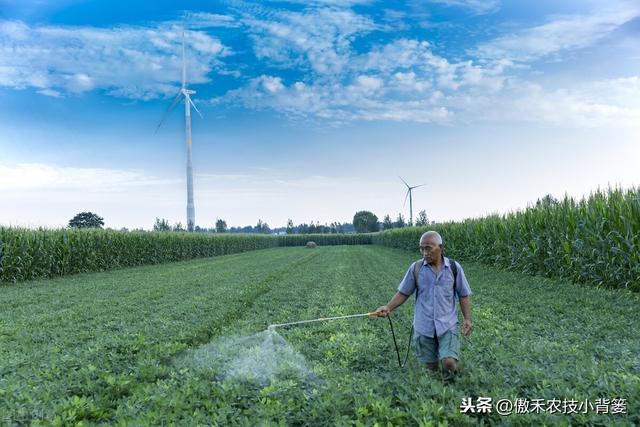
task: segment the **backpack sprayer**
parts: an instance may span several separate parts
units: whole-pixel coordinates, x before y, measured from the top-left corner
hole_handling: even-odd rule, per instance
[[[298,325],[333,320],[339,320],[353,318],[374,316],[379,318],[380,314],[373,312],[366,313],[331,317],[324,317],[315,319],[292,322],[277,324],[272,324],[268,326],[268,332],[275,332],[276,327],[282,327]],[[400,351],[398,347],[391,317],[389,312],[386,316],[388,318],[398,362],[400,368],[402,368],[406,365],[410,349],[411,341],[413,334],[413,325],[412,325],[407,349],[403,363],[401,360]]]

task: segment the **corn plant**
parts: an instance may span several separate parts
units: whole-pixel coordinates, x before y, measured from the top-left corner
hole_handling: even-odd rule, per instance
[[[341,234],[289,235],[278,236],[253,234],[202,234],[167,232],[125,232],[109,230],[67,229],[52,230],[42,229],[33,230],[18,228],[0,228],[0,282],[14,282],[39,278],[47,278],[77,273],[103,271],[120,268],[185,260],[203,257],[209,257],[279,246],[303,246],[312,239],[319,245],[371,244],[371,235]]]
[[[628,190],[610,189],[605,191],[599,190],[578,201],[566,196],[563,200],[557,202],[541,201],[522,210],[502,215],[492,215],[487,217],[420,227],[390,230],[374,235],[372,243],[416,251],[420,236],[425,230],[432,229],[438,231],[443,237],[446,253],[456,258],[482,261],[503,268],[534,274],[568,278],[575,282],[613,288],[627,288],[640,292],[640,189],[633,188]]]

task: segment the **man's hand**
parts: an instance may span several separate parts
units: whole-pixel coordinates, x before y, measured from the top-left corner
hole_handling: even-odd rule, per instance
[[[383,316],[383,317],[388,315],[390,311],[388,305],[384,305],[380,307],[375,311],[375,312],[377,316]]]
[[[472,329],[472,324],[471,320],[467,319],[464,319],[463,324],[463,334],[465,337],[469,337],[471,333]]]
[[[379,316],[385,317],[393,310],[404,303],[408,297],[408,296],[401,293],[397,292],[391,300],[385,305],[379,307],[374,313],[374,315]]]

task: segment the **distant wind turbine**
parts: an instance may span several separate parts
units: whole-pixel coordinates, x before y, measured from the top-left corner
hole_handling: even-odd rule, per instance
[[[408,185],[405,180],[400,177],[399,177],[406,186],[408,190],[404,200],[403,207],[406,205],[406,201],[408,196],[410,203],[410,219],[409,224],[413,226],[412,215],[412,190],[419,187],[426,185],[424,184],[418,185],[413,187]]]
[[[191,99],[190,95],[195,94],[195,90],[190,90],[186,88],[186,72],[185,49],[185,37],[183,30],[182,35],[182,85],[177,95],[159,123],[156,129],[156,134],[171,112],[179,102],[182,96],[184,96],[185,104],[185,135],[187,150],[187,164],[186,168],[187,176],[187,227],[189,231],[193,231],[195,224],[195,211],[193,193],[193,179],[192,156],[191,127],[191,121],[190,108],[192,106],[201,118],[203,117]]]

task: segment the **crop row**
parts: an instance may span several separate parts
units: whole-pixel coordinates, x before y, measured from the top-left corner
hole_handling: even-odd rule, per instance
[[[251,234],[241,235],[220,234],[212,235],[182,233],[146,232],[124,232],[108,230],[82,230],[72,229],[50,230],[43,229],[35,230],[0,227],[0,282],[14,282],[39,278],[47,278],[85,272],[94,272],[143,265],[156,264],[205,257],[209,257],[279,246],[301,246],[312,240],[321,245],[356,244],[371,243],[371,235],[345,235],[339,234],[317,235],[277,236]]]
[[[452,223],[435,224],[427,227],[417,227],[385,231],[372,237],[375,244],[417,251],[420,235],[428,229],[433,229],[442,234],[446,253],[453,257],[468,260],[475,260],[499,267],[534,274],[567,278],[578,283],[584,283],[613,288],[625,288],[640,292],[640,188],[627,190],[611,189],[592,193],[589,197],[576,201],[568,196],[560,201],[545,199],[521,211]]]

